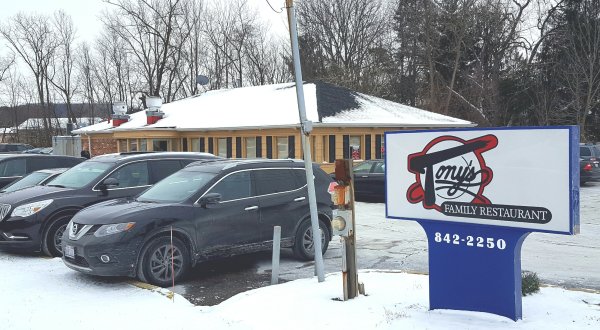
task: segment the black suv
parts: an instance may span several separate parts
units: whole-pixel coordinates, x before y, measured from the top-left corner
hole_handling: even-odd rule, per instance
[[[52,155],[30,154],[0,154],[0,189],[12,182],[19,179],[25,175],[38,170],[52,168],[71,167],[80,163],[86,159],[78,157]]]
[[[140,280],[163,286],[178,280],[197,262],[220,257],[272,249],[273,226],[281,226],[281,246],[291,248],[297,257],[306,260],[314,256],[305,169],[303,161],[289,160],[245,160],[237,159],[212,161],[190,164],[184,169],[166,178],[132,200],[113,200],[86,208],[72,218],[63,237],[64,263],[72,269],[93,275],[114,276],[137,276]],[[332,179],[317,166],[313,164],[318,209],[324,253],[331,238],[332,201],[327,189]]]
[[[80,210],[93,204],[111,199],[135,196],[156,182],[177,171],[192,162],[204,159],[216,159],[215,155],[204,153],[180,153],[165,152],[161,153],[129,154],[112,154],[95,157],[67,170],[45,186],[36,186],[0,195],[0,249],[17,249],[33,251],[42,251],[51,256],[62,256],[62,248],[61,244],[62,234],[71,218]]]
[[[30,144],[16,143],[0,143],[0,153],[18,153],[23,152],[27,150],[33,149],[33,146],[29,145]]]

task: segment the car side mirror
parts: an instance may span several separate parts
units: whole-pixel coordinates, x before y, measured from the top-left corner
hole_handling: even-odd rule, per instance
[[[107,189],[114,188],[119,186],[119,183],[117,179],[115,178],[106,178],[102,183],[102,187],[103,189]]]
[[[202,207],[207,209],[210,205],[214,205],[219,203],[220,202],[222,198],[221,194],[217,193],[209,193],[200,198],[200,199],[198,204]]]

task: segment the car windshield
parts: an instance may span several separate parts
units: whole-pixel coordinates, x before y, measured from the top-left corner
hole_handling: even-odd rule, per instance
[[[50,175],[50,173],[37,172],[33,172],[19,180],[4,188],[1,192],[10,192],[37,185],[38,184]]]
[[[53,186],[69,188],[79,188],[84,187],[103,174],[115,164],[111,163],[108,163],[92,161],[85,161],[75,166],[53,179],[51,183],[47,186]]]
[[[184,170],[177,172],[157,183],[142,194],[137,199],[137,201],[144,202],[158,202],[171,203],[182,202],[198,191],[209,181],[216,175],[214,173],[210,173]]]

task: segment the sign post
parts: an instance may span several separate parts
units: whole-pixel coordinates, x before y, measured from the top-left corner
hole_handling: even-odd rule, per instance
[[[415,220],[424,228],[428,239],[429,255],[430,309],[451,309],[494,313],[516,320],[522,318],[521,292],[521,245],[530,232],[542,232],[573,235],[579,233],[579,133],[577,127],[521,127],[513,128],[412,131],[386,133],[386,214],[388,218]]]

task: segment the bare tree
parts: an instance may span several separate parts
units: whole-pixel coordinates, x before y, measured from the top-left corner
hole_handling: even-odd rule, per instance
[[[15,59],[16,59],[14,54],[9,54],[8,56],[4,57],[0,57],[0,82],[2,81],[9,70],[15,63]]]
[[[41,106],[47,106],[50,100],[49,68],[58,45],[57,40],[48,16],[33,14],[26,14],[20,13],[10,18],[0,28],[0,33],[8,43],[11,48],[26,65],[34,76],[38,100]],[[46,119],[52,115],[49,113],[44,118],[44,127],[47,139],[46,144],[49,144],[52,126],[51,121]]]
[[[52,72],[50,81],[55,88],[59,91],[63,99],[66,104],[69,123],[77,123],[76,118],[72,108],[72,101],[75,90],[73,83],[75,62],[74,43],[76,36],[76,31],[71,17],[61,10],[54,13],[54,28],[56,32],[57,42],[56,52],[52,58],[52,63],[51,67]]]
[[[380,0],[334,0],[330,1],[306,0],[298,3],[298,21],[300,34],[304,40],[311,40],[317,49],[310,49],[309,51],[320,53],[324,68],[329,71],[324,75],[337,82],[352,88],[360,88],[362,77],[362,71],[367,63],[371,49],[379,45],[379,41],[385,34],[385,30],[388,26],[385,22],[382,3]]]
[[[106,2],[115,6],[116,10],[105,17],[104,21],[106,26],[123,40],[129,53],[136,59],[135,64],[139,66],[140,76],[144,78],[145,86],[142,91],[142,101],[145,108],[145,95],[159,96],[171,70],[176,70],[177,60],[181,51],[181,46],[185,41],[185,36],[187,32],[183,30],[186,9],[185,0],[170,0],[166,1],[154,0],[150,1],[142,0],[131,1],[123,0],[105,0]],[[169,102],[174,95],[170,89],[165,101]]]
[[[16,67],[11,67],[6,69],[3,73],[4,78],[1,82],[2,86],[1,101],[2,101],[11,108],[12,117],[10,121],[14,130],[12,133],[16,138],[16,142],[19,142],[18,128],[20,121],[19,119],[18,106],[23,104],[23,95],[25,87],[24,84],[24,79]],[[6,132],[4,130],[2,140],[4,142],[4,136]]]
[[[567,58],[564,69],[562,72],[568,87],[572,95],[573,102],[569,107],[573,109],[575,118],[581,129],[582,140],[586,141],[586,125],[587,119],[600,105],[600,5],[597,1],[585,0],[575,5],[574,12],[568,13],[564,42],[566,42],[565,54]]]

